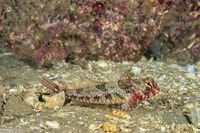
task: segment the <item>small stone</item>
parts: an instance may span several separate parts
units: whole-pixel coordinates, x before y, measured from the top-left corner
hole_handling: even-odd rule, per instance
[[[160,76],[157,81],[164,81],[166,79],[166,75],[164,74]]]
[[[55,113],[51,116],[55,117],[59,117],[62,118],[67,117],[71,114],[69,114],[65,112],[59,112]]]
[[[181,100],[181,97],[178,97],[178,100]]]
[[[196,75],[194,74],[196,73],[187,73],[185,74],[186,78],[191,79],[197,79]]]
[[[103,123],[103,128],[104,128],[106,132],[118,132],[117,126],[114,124],[110,125],[110,127],[107,123]]]
[[[197,73],[200,73],[200,60],[196,65],[196,69]]]
[[[107,133],[108,131],[109,133],[109,127],[107,123],[103,123],[103,127]]]
[[[150,104],[147,100],[142,101],[143,104],[147,106],[147,105],[151,105]]]
[[[20,95],[16,95],[12,94],[8,96],[10,97],[9,98],[4,106],[6,110],[3,111],[4,115],[9,116],[13,115],[22,116],[29,115],[33,113],[32,107],[26,104],[25,101],[23,101],[22,97]]]
[[[91,124],[90,126],[89,124],[89,129],[93,131],[94,131],[98,128],[97,127],[95,124]]]
[[[140,74],[142,69],[139,67],[133,66],[131,70],[131,72],[135,73],[136,74]]]
[[[146,132],[147,130],[141,127],[138,127],[138,129],[142,132]]]
[[[194,73],[195,71],[195,65],[188,64],[186,67],[186,70],[190,73]]]
[[[108,65],[105,61],[101,60],[97,62],[97,64],[98,66],[103,68],[108,67]]]
[[[197,77],[200,78],[200,73],[197,73]]]
[[[162,133],[163,132],[165,131],[165,127],[163,125],[161,128]]]
[[[43,77],[49,77],[51,76],[47,73],[45,73],[44,72]]]
[[[95,124],[91,124],[89,127],[89,129],[93,131],[96,130],[100,129],[102,126],[102,124],[99,124],[98,126]]]
[[[26,103],[32,106],[33,108],[38,110],[42,110],[46,109],[45,104],[44,102],[39,102],[39,98],[38,97],[34,92],[29,92],[31,93],[26,93],[24,97],[24,99],[25,103]]]
[[[170,69],[176,69],[180,71],[185,71],[185,68],[177,64],[172,64],[168,66]]]
[[[46,121],[46,125],[47,125],[52,128],[59,129],[60,128],[60,124],[58,122],[54,121]]]
[[[119,122],[122,123],[128,123],[129,121],[124,119],[120,119]]]
[[[131,132],[131,129],[130,128],[126,128],[122,126],[120,126],[120,128],[123,133],[126,132]]]
[[[40,130],[42,128],[40,126],[36,124],[32,124],[30,127],[31,130]]]
[[[183,107],[190,109],[195,108],[197,106],[193,103],[188,103]]]
[[[117,126],[113,124],[112,125],[111,124],[109,128],[111,129],[109,129],[111,133],[112,132],[118,132]]]
[[[17,91],[16,89],[10,89],[9,92],[9,94],[14,93],[18,92]]]
[[[125,65],[129,65],[129,62],[127,61],[123,61],[122,64]]]
[[[85,122],[79,121],[81,122],[77,122],[78,124],[82,126],[83,125],[85,125]]]
[[[42,100],[43,98],[44,100],[45,101],[48,108],[53,109],[57,106],[60,107],[62,107],[64,105],[65,101],[65,92],[63,91],[50,97],[45,95],[42,96]]]
[[[191,111],[191,118],[192,122],[194,125],[199,127],[200,125],[200,108],[193,108]]]

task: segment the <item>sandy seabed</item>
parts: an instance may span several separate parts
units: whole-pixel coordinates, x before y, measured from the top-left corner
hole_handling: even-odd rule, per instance
[[[200,72],[198,68],[200,66],[196,65],[196,73],[188,73],[185,66],[179,66],[176,62],[171,60],[159,61],[148,61],[144,59],[137,63],[125,61],[118,63],[110,61],[90,61],[82,60],[72,63],[60,62],[50,68],[39,67],[35,64],[9,53],[0,54],[0,94],[2,101],[7,102],[5,103],[1,102],[1,121],[0,132],[72,132],[138,132],[196,132],[200,131],[200,119],[199,115],[200,109],[199,105],[200,91]],[[53,94],[51,91],[44,87],[39,82],[44,76],[50,78],[65,77],[66,81],[66,85],[70,88],[70,84],[87,78],[100,82],[109,80],[108,76],[110,71],[115,69],[129,71],[137,76],[153,78],[160,88],[160,92],[152,98],[142,101],[133,111],[127,112],[120,112],[124,115],[110,111],[106,105],[97,105],[85,104],[66,100],[63,107],[52,109],[36,109],[32,106],[24,102],[24,95],[29,92],[34,92],[38,97],[38,101],[44,103],[40,95],[49,94]],[[10,95],[3,99],[3,94],[8,94]]]

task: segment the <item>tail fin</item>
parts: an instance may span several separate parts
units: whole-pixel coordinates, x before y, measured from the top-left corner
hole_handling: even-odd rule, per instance
[[[44,77],[41,82],[41,84],[55,92],[57,93],[61,92],[59,90],[59,86],[57,85],[49,79],[48,78]]]

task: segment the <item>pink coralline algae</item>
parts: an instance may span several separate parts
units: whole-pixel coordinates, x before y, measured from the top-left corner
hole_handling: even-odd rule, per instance
[[[163,21],[163,28],[160,35],[161,38],[158,38],[161,40],[165,40],[162,45],[161,50],[161,54],[167,57],[173,58],[181,63],[195,62],[200,60],[200,55],[199,57],[200,51],[200,2],[196,1],[190,1],[192,0],[183,1],[179,0],[174,2],[173,6],[171,6],[171,12],[167,15]],[[164,39],[160,39],[162,38],[166,38]]]
[[[133,0],[135,1],[127,0],[89,0],[59,1],[51,0],[47,2],[37,1],[32,1],[28,2],[24,0],[18,1],[6,1],[2,4],[7,8],[9,7],[11,11],[6,13],[6,17],[1,21],[8,26],[2,31],[1,35],[4,36],[8,46],[17,54],[35,61],[40,62],[65,59],[69,54],[79,57],[80,56],[89,59],[110,59],[114,61],[129,60],[136,61],[140,59],[149,43],[153,41],[158,34],[162,27],[162,23],[163,19],[170,9],[166,3],[166,1],[152,1]]]
[[[60,0],[59,2],[55,0],[51,0],[47,2],[43,2],[39,0],[33,0],[29,1],[23,0],[18,1],[7,1],[1,2],[0,9],[0,35],[5,43],[5,45],[12,49],[16,54],[40,63],[62,60],[68,56],[81,57],[88,59],[98,60],[101,59],[109,59],[115,61],[129,60],[138,61],[143,55],[150,43],[160,36],[165,36],[167,41],[161,47],[162,54],[180,61],[184,60],[185,62],[199,60],[199,15],[200,3],[197,1],[188,0],[184,1],[178,0],[145,0],[147,1],[139,0],[76,0],[70,1]],[[184,56],[190,54],[189,58]]]

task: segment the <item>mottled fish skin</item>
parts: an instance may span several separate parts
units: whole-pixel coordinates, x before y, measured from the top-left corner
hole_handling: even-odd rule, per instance
[[[71,90],[65,90],[66,94],[66,98],[69,99],[82,102],[97,104],[118,104],[120,109],[126,110],[130,110],[128,109],[134,107],[138,104],[139,101],[144,100],[150,98],[159,92],[160,90],[159,88],[152,78],[137,78],[131,77],[128,75],[123,74],[123,76],[119,75],[118,76],[116,81],[109,82],[103,83],[99,83],[99,85],[91,85],[90,87],[86,88],[82,88]],[[43,85],[57,93],[60,93],[59,89],[58,85],[57,85],[47,78],[45,76],[41,82]]]

